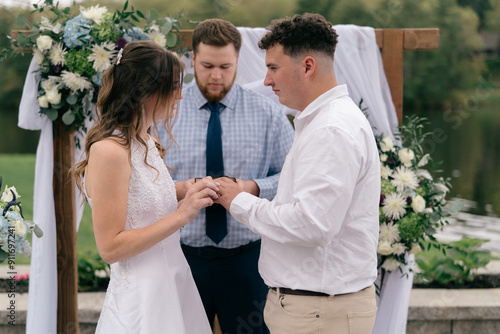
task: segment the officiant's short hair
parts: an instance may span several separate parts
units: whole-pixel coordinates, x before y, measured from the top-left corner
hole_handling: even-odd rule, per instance
[[[242,41],[241,33],[238,30],[233,24],[227,21],[219,19],[208,19],[199,23],[193,32],[192,43],[192,48],[195,55],[197,53],[199,44],[201,43],[212,46],[223,47],[230,44],[233,44],[237,53],[239,53],[241,47]]]
[[[288,18],[273,20],[266,29],[269,30],[258,43],[259,48],[266,50],[278,44],[283,46],[283,52],[288,56],[293,57],[301,55],[308,52],[320,52],[332,57],[336,47],[338,36],[331,23],[326,20],[323,16],[319,14],[306,13],[302,15],[298,14],[293,16],[292,18]]]

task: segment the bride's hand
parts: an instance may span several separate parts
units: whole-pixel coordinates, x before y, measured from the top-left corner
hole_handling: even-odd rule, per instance
[[[193,220],[201,209],[212,205],[217,198],[218,200],[219,183],[214,181],[211,177],[206,177],[201,180],[193,184],[189,187],[183,200],[179,202],[179,206],[178,210],[181,212],[187,223]]]

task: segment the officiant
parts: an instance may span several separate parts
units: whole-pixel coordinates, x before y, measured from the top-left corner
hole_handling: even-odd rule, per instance
[[[293,140],[293,129],[281,107],[266,97],[234,83],[242,41],[241,34],[233,24],[220,19],[209,19],[199,23],[193,33],[193,63],[196,83],[184,91],[184,99],[179,102],[177,119],[172,130],[173,138],[169,138],[165,132],[160,133],[160,139],[165,148],[172,144],[165,157],[165,162],[172,170],[171,175],[175,181],[178,199],[182,200],[188,187],[201,177],[208,176],[216,177],[230,176],[240,189],[258,197],[272,200],[275,195],[281,169]],[[238,222],[220,205],[215,205],[200,212],[193,222],[182,229],[181,234],[182,249],[189,263],[212,328],[216,313],[223,333],[238,333],[242,332],[267,333],[262,314],[267,292],[267,288],[259,274],[257,266],[260,253],[260,236]]]

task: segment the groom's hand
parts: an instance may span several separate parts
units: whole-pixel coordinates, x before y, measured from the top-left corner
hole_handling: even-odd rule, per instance
[[[239,193],[243,192],[242,188],[239,184],[228,178],[224,177],[216,179],[219,184],[219,198],[213,202],[218,203],[225,207],[225,209],[229,211],[230,206],[233,200]]]

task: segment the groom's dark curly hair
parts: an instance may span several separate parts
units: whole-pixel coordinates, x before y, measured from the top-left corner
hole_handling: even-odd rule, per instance
[[[270,31],[262,37],[258,44],[259,48],[266,50],[278,44],[282,45],[286,55],[293,57],[309,52],[320,52],[332,57],[335,51],[338,36],[335,30],[329,22],[320,14],[306,13],[302,15],[298,14],[293,16],[292,18],[288,18],[273,20],[266,29]]]

